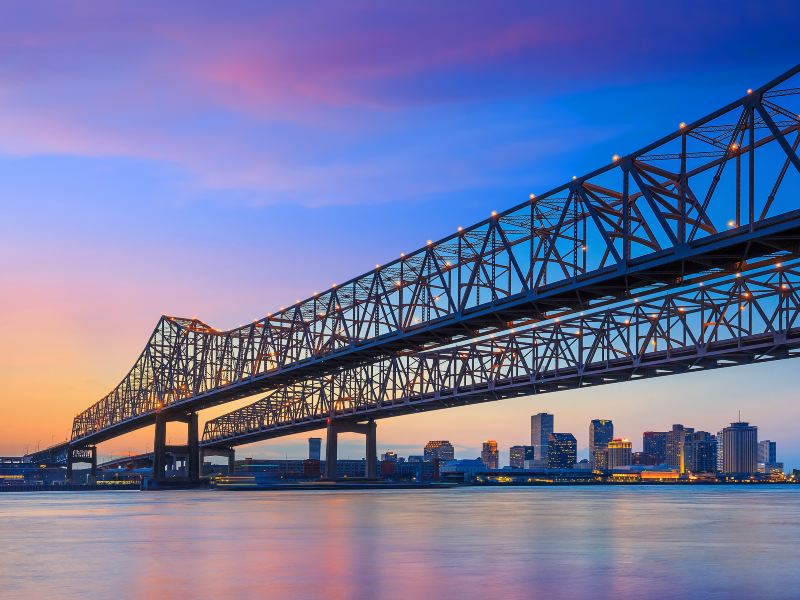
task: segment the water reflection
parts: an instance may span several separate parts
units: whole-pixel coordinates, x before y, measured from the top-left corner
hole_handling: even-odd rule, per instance
[[[556,597],[623,598],[679,598],[690,594],[700,598],[798,598],[791,582],[800,572],[795,550],[800,542],[800,486],[741,487],[679,487],[462,489],[432,491],[314,492],[103,492],[0,495],[0,596],[4,598],[333,598],[552,598]]]

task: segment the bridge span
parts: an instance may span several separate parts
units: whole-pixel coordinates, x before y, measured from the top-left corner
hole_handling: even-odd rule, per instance
[[[348,368],[329,375],[282,387],[252,404],[206,422],[202,447],[229,447],[320,428],[345,420],[361,421],[487,401],[800,356],[800,259],[787,263],[768,262],[748,271],[699,278],[686,286],[523,327],[505,333],[421,353],[401,353],[374,363]]]
[[[576,350],[562,342],[543,345],[539,339],[527,353],[538,358],[524,366],[504,365],[516,374],[507,381],[486,381],[487,390],[470,394],[460,382],[443,376],[464,363],[452,353],[467,353],[470,373],[476,378],[486,366],[489,334],[519,346],[526,334],[508,332],[524,326],[531,336],[550,334],[559,340],[567,322],[604,340],[599,323],[620,309],[642,328],[633,298],[648,295],[666,302],[689,281],[733,273],[754,274],[749,266],[764,259],[788,262],[800,253],[800,157],[800,88],[796,86],[800,65],[698,121],[680,124],[672,133],[629,154],[613,157],[609,164],[487,218],[362,275],[239,328],[222,332],[197,320],[162,316],[135,365],[117,387],[74,419],[70,447],[85,448],[155,422],[157,455],[163,451],[166,421],[181,420],[188,424],[190,453],[197,453],[197,410],[264,392],[269,395],[255,405],[208,423],[204,444],[256,439],[319,426],[327,419],[375,418],[438,406],[498,398],[595,381],[681,370],[673,338],[653,332],[654,352],[668,352],[667,359],[645,351],[643,365],[630,358],[640,355],[634,344],[622,355],[616,341],[598,342],[607,356],[603,374],[595,373],[594,356],[577,355],[571,380],[562,357]],[[701,344],[703,332],[685,322],[684,329],[693,341],[682,350],[690,367],[717,362],[790,353],[789,342],[776,345],[772,328],[749,331],[736,351],[713,339]],[[403,371],[412,385],[440,381],[434,392],[392,392],[370,403],[354,392]],[[250,413],[259,415],[257,431],[241,431],[241,424]],[[528,385],[516,386],[517,368],[524,370]],[[582,345],[588,339],[583,332],[572,341]],[[694,306],[687,301],[682,310],[694,315]],[[290,412],[302,418],[287,425]],[[773,335],[771,351],[763,337]],[[582,321],[590,314],[601,321]]]

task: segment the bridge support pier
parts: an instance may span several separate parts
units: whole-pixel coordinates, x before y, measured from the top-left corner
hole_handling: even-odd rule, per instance
[[[183,415],[169,415],[163,411],[156,414],[153,454],[153,480],[157,482],[166,480],[166,472],[168,460],[168,455],[172,455],[173,471],[175,466],[177,456],[185,456],[186,472],[185,479],[191,482],[199,481],[201,473],[201,459],[199,439],[198,414],[194,412]],[[187,423],[187,444],[178,446],[167,445],[166,426],[169,421],[178,421]]]
[[[188,433],[188,445],[187,475],[190,480],[199,480],[201,473],[201,461],[199,445],[198,426],[198,414],[195,412],[189,414],[187,423]]]
[[[156,414],[153,456],[153,477],[156,481],[165,479],[166,473],[166,427],[167,421],[166,414],[160,412]]]
[[[338,422],[328,419],[326,446],[326,463],[324,477],[328,479],[335,479],[337,475],[338,434],[342,432],[349,432],[362,434],[366,435],[366,453],[365,478],[374,480],[377,476],[377,439],[376,430],[377,426],[374,420],[370,419],[366,423]]]
[[[235,449],[232,447],[207,447],[205,448],[201,448],[200,455],[201,464],[204,462],[206,457],[211,456],[219,456],[226,457],[228,462],[228,475],[233,475],[235,468]]]
[[[217,456],[226,457],[228,462],[228,475],[233,475],[235,468],[235,449],[232,447],[207,447],[205,448],[201,448],[200,455],[201,464],[204,462],[206,457],[211,456]]]
[[[97,475],[97,453],[96,446],[82,447],[84,448],[69,447],[66,454],[67,474],[67,483],[73,483],[73,465],[79,463],[86,463],[91,465],[90,470],[90,474],[88,483],[95,483]]]

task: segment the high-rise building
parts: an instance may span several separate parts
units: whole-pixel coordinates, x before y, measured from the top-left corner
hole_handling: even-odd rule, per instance
[[[510,464],[511,468],[520,469],[528,468],[532,465],[530,464],[534,459],[534,450],[532,446],[517,445],[510,448]]]
[[[606,468],[611,469],[619,467],[628,466],[632,464],[632,444],[629,440],[621,438],[613,438],[608,444],[606,450]]]
[[[569,469],[573,468],[577,457],[577,441],[573,434],[569,433],[550,433],[548,441],[547,468],[556,468]]]
[[[758,463],[766,465],[774,465],[777,461],[776,446],[776,442],[768,440],[758,441]]]
[[[645,466],[655,466],[663,463],[656,462],[657,459],[652,457],[646,452],[632,452],[632,465]]]
[[[647,456],[643,458],[644,464],[657,465],[666,463],[667,432],[649,431],[643,432],[643,453]]]
[[[546,463],[549,438],[554,429],[554,415],[547,413],[539,413],[531,417],[531,444],[534,448],[534,460],[541,461],[542,465]]]
[[[309,454],[308,456],[309,460],[315,460],[319,461],[321,458],[321,444],[322,440],[318,437],[308,438],[309,450]]]
[[[720,430],[716,436],[717,454],[716,471],[722,473],[720,472],[724,472],[724,430]]]
[[[666,439],[666,464],[671,467],[676,469],[680,469],[680,445],[686,436],[694,432],[694,429],[685,427],[681,424],[674,424],[671,431],[667,432]]]
[[[700,431],[698,432],[686,433],[679,442],[679,468],[681,473],[691,472],[692,473],[712,473],[717,471],[717,458],[716,437],[707,432]]]
[[[613,438],[613,424],[612,420],[596,419],[591,421],[589,434],[590,456],[591,465],[593,470],[601,469],[605,468],[605,455],[608,444]]]
[[[426,462],[436,460],[443,461],[454,460],[454,449],[451,443],[446,440],[433,440],[428,442],[424,448],[424,459]],[[409,457],[409,462],[411,458]]]
[[[398,462],[398,458],[397,454],[393,451],[388,451],[382,455],[381,456],[381,461],[387,462],[391,462],[395,463]]]
[[[735,422],[723,429],[723,442],[724,446],[723,465],[723,473],[753,473],[757,471],[758,454],[757,427],[745,422]]]
[[[483,442],[483,445],[481,455],[481,460],[487,469],[491,470],[495,470],[499,468],[499,455],[497,443],[495,440],[488,440]]]

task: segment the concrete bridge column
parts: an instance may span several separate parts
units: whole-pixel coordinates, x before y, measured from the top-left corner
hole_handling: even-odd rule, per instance
[[[366,426],[366,465],[365,474],[366,478],[371,479],[377,478],[377,445],[376,424],[374,420],[369,420]]]
[[[366,453],[365,478],[377,478],[377,445],[376,422],[370,418],[367,423],[337,422],[329,419],[327,428],[326,449],[326,464],[324,478],[329,479],[336,479],[337,468],[338,432],[351,432],[366,435]]]
[[[167,419],[164,413],[158,412],[156,415],[154,440],[153,461],[153,478],[157,480],[165,479],[166,473],[166,427]]]
[[[90,448],[91,456],[90,463],[91,467],[90,474],[90,483],[96,483],[97,479],[97,449],[95,445]]]
[[[324,475],[326,479],[335,479],[337,474],[337,457],[338,431],[337,427],[330,418],[328,422],[326,440],[326,465]]]
[[[73,478],[74,470],[73,465],[77,463],[83,463],[90,464],[90,472],[88,484],[96,482],[97,472],[97,453],[96,446],[90,446],[81,448],[68,447],[66,453],[67,479],[67,483],[73,483]]]
[[[189,414],[187,423],[188,427],[188,440],[187,475],[190,480],[199,480],[201,473],[201,459],[199,443],[198,426],[198,414],[195,412]]]
[[[233,475],[235,468],[235,449],[231,448],[228,455],[228,475]]]

